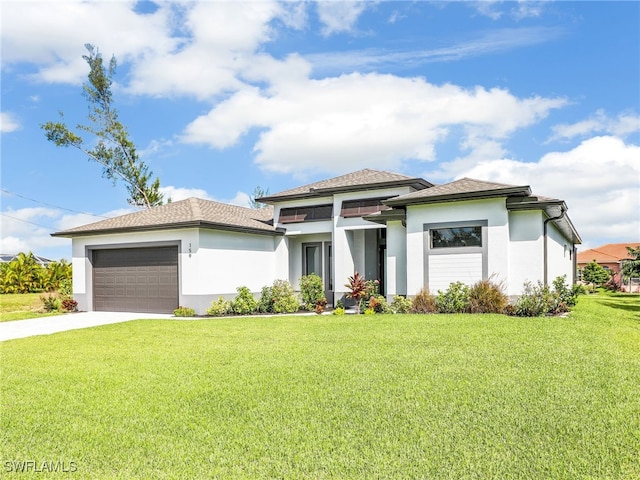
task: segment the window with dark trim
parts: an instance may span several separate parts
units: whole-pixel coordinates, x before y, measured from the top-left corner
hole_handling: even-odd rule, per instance
[[[466,226],[464,227],[442,228],[430,229],[430,245],[432,249],[441,248],[470,247],[482,247],[482,226]]]
[[[341,216],[345,218],[354,217],[360,217],[364,215],[372,214],[380,211],[392,208],[381,203],[391,197],[384,197],[382,198],[376,198],[342,201]]]
[[[328,205],[307,206],[303,207],[283,208],[280,210],[279,219],[279,223],[290,223],[329,220],[332,218],[333,204],[326,204]]]

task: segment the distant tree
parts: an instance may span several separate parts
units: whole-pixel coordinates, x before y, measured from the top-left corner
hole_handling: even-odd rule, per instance
[[[636,276],[640,278],[640,247],[635,248],[626,246],[627,250],[628,250],[630,259],[623,262],[622,269],[622,273],[624,278],[628,278]]]
[[[608,281],[611,276],[609,272],[603,267],[594,260],[585,266],[582,270],[582,280],[588,284],[592,285],[592,290],[594,285],[601,285]]]
[[[251,208],[256,209],[262,208],[267,205],[256,200],[256,199],[267,196],[270,194],[268,187],[265,191],[261,186],[256,186],[253,193],[250,197],[250,204]]]
[[[126,128],[118,119],[118,115],[113,103],[111,87],[116,68],[116,58],[112,57],[106,69],[101,54],[93,45],[85,44],[88,54],[83,56],[89,66],[88,82],[83,85],[83,92],[90,105],[89,125],[77,125],[76,129],[91,134],[97,138],[97,144],[92,149],[87,145],[81,136],[71,131],[64,122],[48,122],[40,126],[46,133],[46,138],[60,147],[75,147],[103,167],[103,177],[111,180],[115,184],[118,179],[124,181],[129,195],[128,204],[149,208],[163,203],[163,196],[159,191],[160,186],[159,179],[151,180],[152,173],[146,164],[139,159],[134,143],[130,139]]]

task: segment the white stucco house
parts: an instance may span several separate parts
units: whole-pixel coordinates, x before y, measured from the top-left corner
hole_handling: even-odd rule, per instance
[[[575,281],[576,245],[582,241],[566,213],[567,205],[561,200],[534,195],[528,186],[507,185],[464,178],[444,185],[435,185],[423,179],[384,171],[366,169],[259,198],[266,208],[252,209],[192,198],[51,234],[72,239],[74,296],[81,310],[171,312],[179,305],[193,308],[201,315],[217,297],[234,298],[238,286],[246,286],[258,295],[263,286],[270,285],[277,279],[287,279],[296,289],[302,276],[313,272],[322,277],[329,302],[344,298],[346,279],[357,271],[368,279],[380,279],[382,293],[391,299],[395,294],[413,296],[426,286],[434,293],[446,289],[451,281],[462,281],[469,284],[491,277],[503,283],[509,296],[520,295],[525,281],[549,283],[558,276],[566,274],[569,281]]]

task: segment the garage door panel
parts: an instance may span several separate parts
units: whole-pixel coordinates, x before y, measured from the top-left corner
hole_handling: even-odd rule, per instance
[[[143,248],[93,250],[94,309],[104,311],[124,311],[156,313],[171,313],[178,305],[178,247],[151,247]]]

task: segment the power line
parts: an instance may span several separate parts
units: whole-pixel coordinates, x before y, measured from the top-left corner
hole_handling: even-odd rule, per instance
[[[55,230],[53,227],[47,226],[18,218],[14,217],[11,216],[4,213],[0,213],[0,215],[11,219],[14,220],[34,225],[39,227],[48,229],[49,230]]]
[[[75,210],[62,207],[33,199],[29,197],[9,191],[3,188],[0,188],[1,191],[10,195],[25,199],[39,204],[58,209],[74,213],[87,215],[100,218],[108,219],[109,217],[104,216]],[[8,218],[13,218],[12,216]]]

